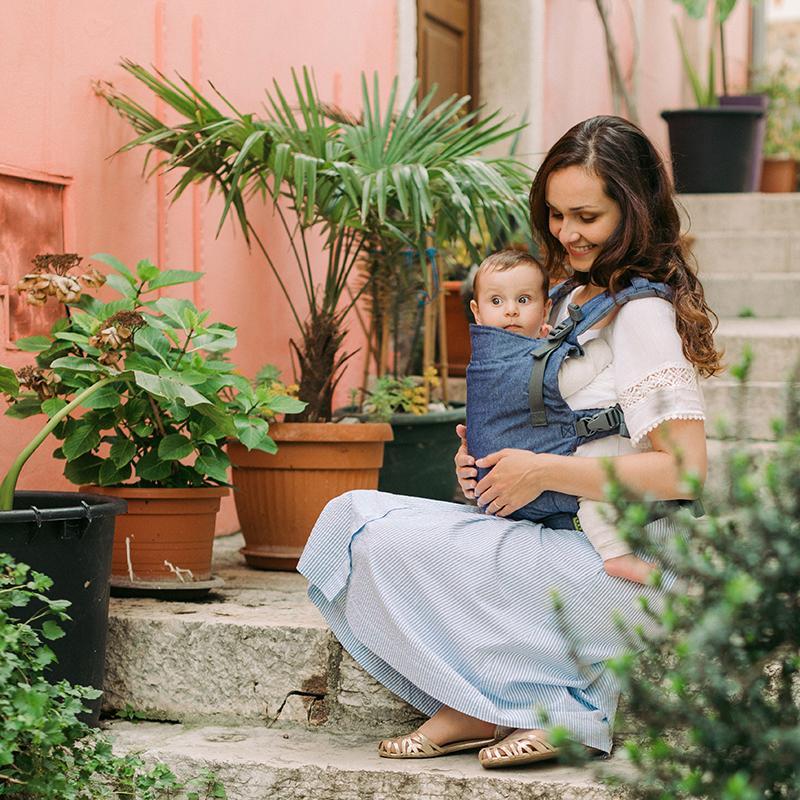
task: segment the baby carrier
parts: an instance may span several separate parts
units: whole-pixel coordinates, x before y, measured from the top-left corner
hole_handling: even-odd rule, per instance
[[[673,294],[668,286],[634,276],[630,285],[612,297],[607,290],[581,306],[570,304],[567,317],[543,339],[534,339],[498,328],[476,325],[470,325],[472,355],[467,370],[467,450],[477,459],[507,447],[564,455],[573,455],[579,445],[616,434],[628,436],[621,407],[572,410],[559,392],[558,371],[564,359],[583,356],[578,337],[621,305],[641,297],[659,297],[670,300]],[[579,527],[575,516],[578,510],[577,497],[559,492],[547,491],[510,515],[512,519],[539,522],[556,529]],[[554,315],[558,305],[577,284],[568,280],[550,291]],[[490,470],[478,468],[478,481]]]

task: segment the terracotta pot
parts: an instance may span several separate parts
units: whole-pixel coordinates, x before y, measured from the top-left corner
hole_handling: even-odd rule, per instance
[[[443,286],[445,293],[445,327],[448,355],[448,369],[450,377],[464,377],[466,373],[466,368],[471,356],[471,350],[469,330],[469,323],[461,294],[462,281],[444,281]]]
[[[760,191],[771,193],[781,193],[794,192],[797,187],[797,163],[794,159],[786,158],[764,158],[761,180]]]
[[[85,486],[82,491],[122,498],[128,502],[128,512],[117,519],[112,560],[112,580],[118,578],[134,583],[138,581],[149,582],[155,581],[173,584],[208,581],[211,577],[211,564],[216,516],[219,510],[221,498],[229,493],[228,487],[206,487],[177,489]]]
[[[233,467],[234,500],[246,544],[241,550],[249,566],[260,569],[294,570],[309,534],[319,514],[331,499],[351,489],[377,489],[379,471],[383,461],[384,442],[392,440],[392,429],[388,423],[337,424],[333,423],[272,423],[268,432],[278,445],[278,453],[271,455],[257,450],[249,451],[237,441],[229,441],[227,451]]]

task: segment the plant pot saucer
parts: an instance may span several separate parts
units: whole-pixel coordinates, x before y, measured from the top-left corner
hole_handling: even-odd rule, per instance
[[[239,553],[244,556],[247,566],[253,569],[287,571],[294,571],[302,553],[302,548],[277,548],[268,546],[260,547],[246,547],[239,548]]]
[[[163,600],[174,601],[186,601],[204,598],[211,590],[220,589],[226,582],[221,578],[213,575],[209,580],[184,582],[176,581],[154,581],[138,580],[134,581],[116,576],[112,576],[110,582],[110,594],[115,597],[151,597]]]

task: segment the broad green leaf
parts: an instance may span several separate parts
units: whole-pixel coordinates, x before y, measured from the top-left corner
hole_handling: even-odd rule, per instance
[[[139,278],[143,282],[148,282],[160,274],[159,268],[146,259],[138,262],[136,268],[136,272]]]
[[[37,414],[41,413],[41,401],[36,396],[23,396],[8,407],[5,414],[11,418],[24,419]]]
[[[50,419],[52,417],[66,406],[67,402],[64,398],[58,397],[54,397],[43,401],[41,404],[41,409]]]
[[[141,420],[144,415],[150,408],[148,401],[142,397],[133,397],[127,401],[123,409],[123,414],[124,418],[129,424],[133,424]]]
[[[167,359],[170,349],[169,343],[161,332],[148,327],[144,327],[136,331],[134,335],[134,344],[159,359],[165,366],[169,366]]]
[[[96,348],[89,346],[89,336],[85,334],[71,331],[61,331],[54,335],[56,339],[75,343],[81,345],[82,349],[92,351],[95,353],[101,352]]]
[[[91,423],[80,421],[64,441],[62,448],[65,456],[68,460],[72,460],[92,450],[100,444],[100,435],[95,426]]]
[[[278,450],[277,444],[274,441],[269,435],[264,435],[262,439],[257,443],[253,445],[251,449],[259,450],[271,454],[275,454]]]
[[[188,456],[195,450],[192,441],[180,434],[170,434],[162,439],[158,447],[158,454],[160,458],[167,460],[180,460]]]
[[[224,483],[228,483],[228,475],[227,471],[230,466],[230,462],[227,456],[222,451],[209,449],[204,451],[197,459],[193,465],[196,470],[220,482]]]
[[[114,408],[118,406],[122,399],[119,388],[114,385],[107,385],[102,387],[91,395],[83,404],[85,408],[95,409]]]
[[[110,266],[124,277],[130,284],[135,286],[137,283],[136,279],[132,272],[118,259],[112,255],[103,253],[99,253],[91,256],[92,259],[100,261]]]
[[[112,486],[125,482],[131,475],[132,471],[132,467],[129,462],[119,466],[114,463],[110,458],[102,462],[99,471],[98,478],[100,486]]]
[[[137,450],[135,443],[129,439],[125,438],[117,438],[110,447],[109,456],[111,460],[117,467],[121,467],[131,461],[136,454]]]
[[[136,464],[136,474],[141,478],[148,481],[160,481],[169,477],[172,471],[172,462],[166,461],[160,458],[155,450],[151,450],[142,457]]]
[[[19,383],[15,372],[6,366],[0,365],[0,391],[12,396],[13,397],[17,396],[19,392]]]
[[[63,630],[54,620],[47,620],[43,622],[41,632],[43,637],[48,640],[55,640],[61,638],[65,635]]]
[[[50,364],[51,368],[74,370],[80,372],[101,372],[103,368],[94,361],[90,359],[74,356],[65,356],[55,360]]]
[[[191,283],[199,280],[203,277],[204,273],[187,270],[165,270],[149,282],[148,287],[148,291],[169,286]]]
[[[15,344],[21,351],[38,353],[46,349],[51,345],[51,341],[50,337],[39,335],[35,336],[25,337],[15,341]]]
[[[200,385],[206,382],[209,376],[203,373],[192,370],[181,370],[177,371],[165,368],[159,371],[159,377],[168,378],[187,385],[194,386]]]
[[[285,395],[275,395],[268,400],[266,404],[271,411],[275,413],[298,413],[304,410],[307,405],[307,403],[296,398]]]
[[[262,441],[268,430],[268,423],[264,420],[257,417],[252,417],[242,414],[238,414],[234,416],[234,423],[238,439],[243,444],[250,450]]]
[[[149,393],[165,398],[169,397],[164,388],[161,379],[156,375],[138,370],[134,370],[134,379],[137,385]]]
[[[82,456],[74,460],[68,461],[64,469],[64,476],[71,482],[76,485],[91,484],[99,484],[99,470],[104,460],[91,453],[87,453]]]
[[[83,331],[88,335],[93,334],[98,325],[101,320],[93,315],[88,313],[72,309],[71,314],[72,327],[77,328]],[[102,318],[105,319],[105,314]],[[100,310],[102,315],[102,308]]]
[[[179,328],[185,330],[183,319],[183,310],[186,308],[194,308],[193,304],[189,301],[184,299],[170,298],[161,298],[151,303],[147,303],[148,307],[155,309],[164,315],[174,323]]]
[[[124,297],[129,298],[135,298],[137,293],[136,287],[130,283],[127,279],[117,274],[112,274],[107,276],[106,284],[115,290]]]

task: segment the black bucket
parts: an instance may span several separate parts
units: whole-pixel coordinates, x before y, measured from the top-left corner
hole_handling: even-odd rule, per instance
[[[751,191],[756,159],[762,158],[758,146],[759,124],[764,114],[764,110],[753,107],[710,107],[705,108],[664,111],[661,115],[668,124],[674,178],[676,190],[683,193],[733,193]]]
[[[48,593],[51,598],[69,600],[71,605],[67,612],[72,619],[60,624],[66,636],[48,643],[58,660],[47,669],[46,678],[51,682],[66,680],[73,684],[103,688],[106,640],[108,623],[109,582],[116,515],[127,512],[127,503],[123,500],[96,495],[61,492],[20,492],[14,495],[14,510],[0,512],[0,551],[10,554],[15,560],[49,576],[54,582]],[[90,725],[98,723],[102,697],[86,703],[90,710],[82,719]],[[27,618],[37,610],[29,606],[22,610]]]

